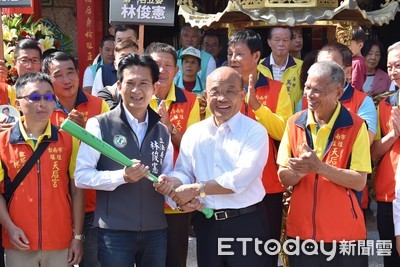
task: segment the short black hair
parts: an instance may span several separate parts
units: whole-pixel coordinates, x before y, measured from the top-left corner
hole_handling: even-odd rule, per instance
[[[352,53],[350,49],[346,46],[342,44],[336,42],[332,42],[324,46],[318,53],[317,59],[320,54],[321,53],[326,51],[327,52],[337,52],[341,55],[344,68],[345,67],[353,66],[352,65]]]
[[[115,41],[115,37],[112,35],[105,35],[102,39],[100,45],[101,48],[104,47],[105,42],[110,41]]]
[[[36,41],[31,39],[23,39],[19,41],[18,41],[15,47],[14,52],[14,58],[17,59],[19,55],[20,50],[31,49],[38,51],[40,59],[42,56],[42,52]]]
[[[41,57],[42,61],[47,57],[52,54],[56,52],[59,52],[60,50],[55,48],[51,48],[46,50],[45,50],[42,55]]]
[[[261,38],[259,34],[251,30],[245,29],[247,30],[241,30],[237,32],[232,36],[229,39],[228,43],[228,47],[233,44],[237,42],[241,42],[246,43],[250,50],[252,54],[259,51],[261,54],[263,51],[263,44]]]
[[[314,50],[309,52],[304,56],[303,61],[303,62],[300,73],[300,78],[301,88],[303,91],[305,82],[307,81],[308,73],[307,73],[309,69],[316,61],[318,54],[319,51],[318,50]]]
[[[378,67],[384,70],[385,70],[386,66],[387,56],[386,50],[384,49],[383,45],[379,40],[375,39],[367,39],[364,43],[364,44],[361,50],[361,54],[365,57],[368,55],[373,46],[377,46],[379,49],[381,55],[380,59],[378,63]]]
[[[222,46],[222,39],[220,35],[214,31],[210,30],[208,31],[207,31],[203,34],[202,38],[202,42],[200,43],[203,43],[206,36],[215,37],[217,37],[219,45],[220,46]]]
[[[153,84],[157,82],[159,78],[159,68],[157,64],[150,56],[146,55],[140,56],[136,54],[132,55],[133,54],[129,54],[124,57],[121,60],[118,65],[117,76],[118,79],[121,83],[123,80],[123,71],[127,68],[134,66],[138,66],[150,68],[152,79]]]
[[[60,52],[56,52],[49,55],[43,60],[42,67],[42,72],[47,73],[45,74],[50,74],[50,65],[54,60],[59,61],[67,61],[71,60],[73,63],[74,67],[77,72],[78,68],[77,62],[73,56],[64,52],[58,51]]]
[[[356,41],[358,43],[365,42],[366,38],[366,34],[362,27],[361,26],[357,26],[359,27],[353,28],[352,35],[352,40]]]
[[[290,39],[293,39],[294,37],[294,35],[292,29],[289,27],[273,27],[268,31],[267,35],[267,39],[270,40],[271,40],[272,36],[272,31],[275,29],[281,28],[284,29],[288,29],[290,33]]]
[[[173,56],[175,63],[175,67],[177,64],[177,56],[175,48],[168,44],[164,43],[157,42],[153,42],[146,48],[145,53],[146,55],[150,55],[153,53],[163,52],[171,54]]]
[[[136,30],[133,25],[121,24],[123,25],[118,25],[115,30],[115,34],[116,36],[117,32],[124,32],[130,29],[133,30],[134,34],[134,35],[138,40],[138,36]]]
[[[18,77],[14,86],[16,94],[17,97],[21,97],[26,84],[34,82],[46,82],[50,85],[54,92],[54,89],[51,78],[49,75],[41,72],[33,72],[31,73],[27,73],[23,75]]]

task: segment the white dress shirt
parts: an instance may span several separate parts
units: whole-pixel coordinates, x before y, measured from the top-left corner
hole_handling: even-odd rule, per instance
[[[101,153],[82,142],[79,149],[76,162],[75,179],[75,183],[77,187],[81,188],[103,190],[108,191],[112,191],[119,186],[126,183],[123,177],[124,173],[124,169],[109,171],[100,171],[96,169],[97,164],[100,157]],[[138,139],[140,147],[145,135],[148,125],[148,114],[146,114],[145,121],[139,123],[137,119],[133,117],[131,113],[122,105],[126,115],[127,120]],[[173,167],[173,148],[171,140],[170,140],[162,167],[162,173],[167,173],[171,171]],[[101,140],[101,131],[97,118],[91,118],[87,121],[86,130]]]
[[[242,208],[252,205],[261,201],[265,195],[265,191],[261,180],[262,172],[267,160],[268,154],[268,145],[267,132],[265,128],[255,121],[245,116],[239,112],[229,120],[218,127],[216,126],[212,117],[195,124],[188,128],[182,138],[179,155],[173,172],[169,173],[169,176],[175,177],[181,180],[183,184],[195,183],[195,178],[197,183],[214,180],[224,188],[230,189],[235,192],[231,194],[208,195],[202,200],[207,208],[222,209],[231,208],[235,209]]]

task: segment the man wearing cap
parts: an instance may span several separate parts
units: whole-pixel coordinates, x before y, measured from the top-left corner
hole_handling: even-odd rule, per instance
[[[182,52],[180,59],[182,59],[182,72],[179,72],[175,77],[174,81],[177,86],[191,92],[201,96],[203,95],[204,88],[201,82],[200,78],[197,73],[201,70],[201,51],[191,46]]]
[[[201,38],[201,34],[200,30],[196,27],[191,27],[190,24],[185,24],[181,29],[180,37],[180,41],[181,49],[176,51],[178,58],[177,65],[181,73],[182,69],[182,61],[180,56],[184,50],[190,46],[197,48],[201,47],[200,46]],[[199,72],[199,76],[203,86],[205,86],[206,78],[212,71],[216,69],[216,63],[212,55],[203,50],[200,50],[201,54],[201,71]]]

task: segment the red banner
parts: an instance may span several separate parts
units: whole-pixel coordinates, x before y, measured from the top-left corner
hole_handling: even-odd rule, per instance
[[[80,80],[80,85],[82,85],[83,77],[84,72],[87,67],[92,64],[99,52],[99,47],[103,34],[103,18],[102,5],[99,5],[98,1],[94,0],[78,0],[77,3],[77,30],[78,36],[76,41],[78,42],[78,57]]]

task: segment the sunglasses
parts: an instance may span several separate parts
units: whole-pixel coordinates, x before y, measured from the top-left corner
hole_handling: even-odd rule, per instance
[[[36,103],[42,101],[40,100],[44,100],[48,102],[52,102],[55,101],[55,95],[50,93],[48,93],[43,95],[36,93],[34,93],[32,94],[19,97],[18,98],[18,99],[22,99],[23,98],[29,102],[32,103]]]

